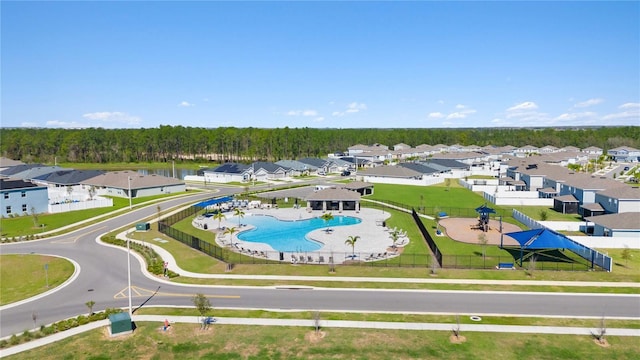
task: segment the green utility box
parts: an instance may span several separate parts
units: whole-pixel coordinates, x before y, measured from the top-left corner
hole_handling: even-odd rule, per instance
[[[146,231],[150,230],[150,224],[148,223],[140,223],[136,224],[136,230],[139,231]]]
[[[127,334],[132,333],[133,330],[132,323],[130,316],[127,312],[120,312],[122,313],[117,313],[109,315],[109,319],[110,323],[109,330],[111,336],[115,336]]]

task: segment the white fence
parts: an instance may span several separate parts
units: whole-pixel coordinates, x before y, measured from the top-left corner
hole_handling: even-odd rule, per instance
[[[591,236],[567,236],[572,240],[585,246],[593,248],[606,249],[618,249],[627,247],[631,249],[640,249],[640,236],[636,237],[626,237],[628,238],[620,237],[621,238],[613,237]]]
[[[537,192],[511,191],[504,192],[492,193],[485,192],[483,195],[484,199],[491,203],[498,205],[527,206],[547,206],[552,207],[554,204],[553,199],[542,198],[538,198]],[[535,198],[530,194],[531,193],[535,193]]]
[[[593,226],[593,223],[582,222],[574,221],[540,221],[539,223],[543,226],[550,229],[557,231],[580,231],[585,232],[587,226]]]
[[[81,201],[65,203],[51,204],[48,205],[48,213],[59,213],[72,211],[79,210],[83,210],[95,208],[108,207],[113,207],[113,199],[99,198],[101,199],[97,199],[85,201]]]
[[[403,185],[426,186],[442,183],[446,180],[442,177],[425,177],[422,179],[405,179],[384,177],[362,176],[358,175],[358,180],[371,183],[392,184]]]
[[[531,229],[536,229],[542,228],[546,227],[526,215],[515,209],[513,209],[512,214],[513,218],[515,219]]]

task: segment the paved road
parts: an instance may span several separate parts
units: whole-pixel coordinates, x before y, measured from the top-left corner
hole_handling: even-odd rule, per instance
[[[207,287],[177,284],[144,275],[140,261],[132,257],[132,280],[134,308],[149,298],[159,286],[159,292],[149,301],[147,305],[192,305],[191,298],[195,293],[203,293],[211,297],[212,304],[218,308],[235,308],[339,311],[418,312],[422,313],[499,314],[576,317],[582,316],[640,318],[640,295],[556,294],[497,292],[439,291],[336,289],[317,289],[245,287]],[[98,244],[95,240],[99,235],[135,222],[135,220],[155,215],[157,207],[153,205],[122,216],[115,217],[72,233],[45,240],[1,245],[2,254],[17,253],[37,253],[64,256],[75,260],[79,265],[78,275],[68,286],[33,301],[8,305],[0,308],[0,338],[33,327],[32,313],[37,313],[36,325],[51,323],[89,311],[84,304],[90,300],[95,301],[94,312],[109,307],[127,307],[127,253],[120,248],[108,247]],[[187,202],[211,197],[211,194],[197,194],[188,198],[169,200],[160,206],[167,208]],[[237,189],[221,190],[217,195],[226,195]]]

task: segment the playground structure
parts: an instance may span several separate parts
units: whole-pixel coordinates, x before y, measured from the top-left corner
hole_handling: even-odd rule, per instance
[[[479,215],[478,222],[475,226],[471,226],[471,230],[481,230],[486,233],[490,230],[489,222],[490,218],[490,214],[497,212],[493,209],[488,207],[485,204],[475,209],[475,210]]]

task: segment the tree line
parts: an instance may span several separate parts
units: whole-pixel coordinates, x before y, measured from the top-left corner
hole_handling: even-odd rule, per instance
[[[60,162],[106,163],[119,162],[160,162],[175,159],[187,159],[219,162],[294,159],[306,157],[325,157],[328,153],[345,152],[347,148],[356,144],[371,145],[377,143],[392,146],[401,142],[416,147],[421,144],[435,145],[440,144],[514,146],[518,147],[529,145],[540,147],[550,145],[558,147],[573,146],[580,148],[595,146],[605,150],[621,146],[640,148],[640,127],[532,128],[421,129],[417,128],[391,129],[358,128],[350,129],[290,128],[240,128],[230,127],[208,128],[163,125],[156,128],[122,129],[89,128],[83,129],[23,128],[2,128],[0,132],[0,149],[2,156],[25,162],[53,163],[55,157]]]

